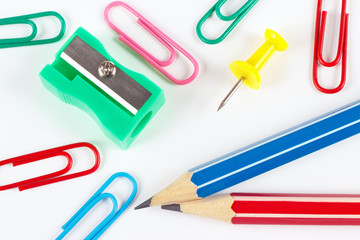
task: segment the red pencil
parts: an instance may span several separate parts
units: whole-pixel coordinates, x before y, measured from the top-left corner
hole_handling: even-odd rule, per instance
[[[171,210],[221,220],[234,224],[273,224],[296,225],[360,225],[360,195],[341,195],[297,194],[257,194],[233,193],[231,194],[180,203],[179,204],[163,205],[163,209]]]

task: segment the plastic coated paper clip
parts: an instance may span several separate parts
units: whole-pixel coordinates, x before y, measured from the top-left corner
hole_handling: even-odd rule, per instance
[[[7,48],[23,46],[46,44],[55,42],[59,40],[64,36],[66,28],[66,24],[64,19],[59,13],[52,11],[46,11],[48,12],[43,12],[14,17],[0,19],[0,26],[5,25],[24,24],[30,26],[32,30],[31,34],[25,37],[15,38],[4,39],[0,39],[0,48]],[[54,17],[58,19],[60,23],[60,30],[57,36],[52,38],[44,39],[33,40],[38,35],[38,31],[37,26],[31,19],[37,18],[41,18],[43,17]]]
[[[96,147],[89,143],[81,142],[83,143],[77,143],[55,148],[41,151],[17,157],[1,161],[0,162],[0,166],[8,164],[13,164],[14,167],[22,165],[51,158],[60,156],[65,157],[67,161],[67,165],[62,169],[48,174],[33,178],[2,186],[0,186],[0,191],[9,189],[14,188],[18,188],[20,191],[42,186],[58,182],[80,177],[87,175],[96,171],[100,164],[100,155]],[[93,153],[95,157],[95,161],[94,165],[90,169],[75,173],[64,175],[71,170],[73,162],[72,156],[65,151],[77,148],[81,148],[83,147],[89,148]]]
[[[238,10],[234,13],[230,15],[226,16],[221,13],[221,7],[225,4],[227,0],[219,0],[200,20],[197,25],[196,29],[198,37],[204,42],[208,44],[215,44],[219,43],[225,39],[228,35],[245,16],[256,4],[259,0],[249,0]],[[201,30],[201,29],[203,25],[207,20],[214,12],[215,12],[219,19],[225,21],[233,21],[230,25],[224,32],[224,33],[217,38],[215,39],[209,39],[204,36]]]
[[[134,199],[137,193],[137,189],[138,189],[136,180],[129,174],[124,172],[118,172],[111,176],[100,188],[78,211],[63,227],[63,232],[55,240],[60,240],[64,238],[83,217],[97,204],[102,200],[107,198],[110,199],[113,204],[113,208],[109,215],[83,240],[95,240],[99,238],[117,219],[128,207]],[[120,208],[118,202],[114,195],[110,193],[104,193],[104,191],[115,179],[120,177],[127,178],[132,184],[133,188],[131,193],[129,197]]]
[[[193,81],[197,76],[199,71],[199,66],[197,62],[193,56],[192,56],[184,49],[171,39],[159,29],[151,23],[141,15],[135,10],[125,3],[120,1],[116,1],[109,4],[106,8],[104,13],[104,17],[106,22],[113,30],[119,34],[119,40],[123,42],[141,56],[159,71],[163,74],[169,79],[173,82],[180,85],[184,85],[189,83]],[[142,47],[121,30],[111,21],[109,17],[109,13],[112,8],[117,6],[121,6],[138,18],[137,23],[143,27],[146,30],[170,51],[170,56],[167,61],[162,61],[158,59],[152,55]],[[194,70],[191,76],[184,80],[180,80],[171,75],[171,74],[163,68],[166,67],[173,63],[176,57],[175,49],[182,53],[184,56],[190,60],[194,67]]]
[[[323,46],[327,13],[326,11],[322,11],[322,0],[318,0],[315,31],[314,49],[313,68],[313,82],[316,88],[323,93],[332,94],[336,93],[342,90],[345,84],[346,80],[347,53],[348,24],[349,15],[346,11],[346,0],[342,0],[342,5],[340,27],[337,54],[334,60],[329,62],[324,60],[323,55]],[[318,79],[318,63],[325,67],[333,67],[340,62],[342,57],[342,67],[341,80],[339,84],[336,88],[330,89],[325,88],[320,85]]]

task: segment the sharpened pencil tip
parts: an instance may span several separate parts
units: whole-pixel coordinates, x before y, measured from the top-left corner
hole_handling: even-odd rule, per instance
[[[180,204],[172,204],[168,205],[162,205],[161,208],[167,210],[179,212],[183,212],[181,210]]]
[[[152,199],[153,198],[151,198],[147,200],[136,207],[135,206],[135,210],[141,209],[144,208],[150,207],[150,206]]]

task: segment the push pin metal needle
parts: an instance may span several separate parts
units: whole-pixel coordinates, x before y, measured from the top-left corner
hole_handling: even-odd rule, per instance
[[[265,32],[265,42],[246,62],[242,61],[236,61],[230,64],[230,69],[233,73],[239,80],[227,95],[221,103],[217,111],[223,108],[230,99],[241,85],[244,84],[253,89],[258,90],[261,84],[261,80],[259,72],[268,61],[273,54],[277,51],[283,51],[287,49],[288,45],[286,41],[277,33],[272,30],[268,29]]]
[[[241,77],[235,85],[223,100],[218,108],[217,112],[218,111],[222,109],[220,108],[223,108],[231,98],[237,90],[243,83],[245,79],[245,77]]]

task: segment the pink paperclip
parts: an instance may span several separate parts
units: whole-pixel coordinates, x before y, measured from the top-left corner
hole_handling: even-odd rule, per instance
[[[185,50],[156,27],[141,15],[135,10],[125,3],[121,1],[116,1],[109,4],[106,8],[104,13],[104,17],[106,22],[113,30],[119,34],[119,39],[127,45],[141,56],[146,60],[169,79],[173,82],[180,85],[184,85],[190,83],[195,79],[198,74],[199,70],[199,66],[196,60]],[[110,20],[109,15],[109,11],[116,6],[122,6],[138,18],[137,23],[139,24],[161,43],[170,51],[170,55],[167,61],[163,61],[159,60],[134,41],[114,24]],[[190,77],[184,80],[177,79],[164,69],[164,67],[168,66],[174,62],[176,56],[175,49],[176,49],[189,59],[192,63],[194,67],[194,71]]]

